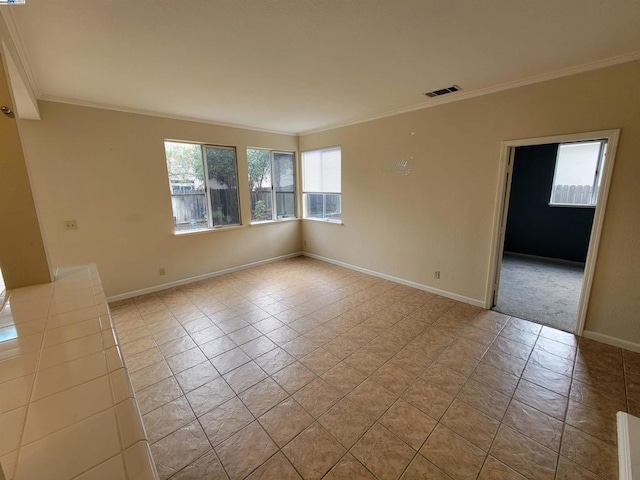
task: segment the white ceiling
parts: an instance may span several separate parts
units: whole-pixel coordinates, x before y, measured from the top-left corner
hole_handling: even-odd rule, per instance
[[[39,98],[98,105],[290,133],[300,133],[359,120],[429,103],[421,93],[458,83],[467,95],[545,75],[620,57],[640,58],[640,1],[634,0],[26,0],[26,5],[10,7],[24,51]]]

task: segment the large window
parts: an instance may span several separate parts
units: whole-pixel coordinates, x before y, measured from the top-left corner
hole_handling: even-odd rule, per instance
[[[166,141],[165,148],[174,222],[176,232],[211,228],[221,226],[236,225],[240,224],[240,213],[238,197],[237,169],[235,148]]]
[[[296,213],[295,196],[295,157],[293,153],[273,151],[262,149],[247,149],[248,170],[251,205],[252,222],[270,221],[278,219],[295,218]]]
[[[552,205],[577,206],[596,206],[606,152],[606,140],[559,144],[550,203]]]
[[[341,149],[340,146],[302,152],[303,195],[304,211],[304,217],[309,218],[333,221],[341,221]]]

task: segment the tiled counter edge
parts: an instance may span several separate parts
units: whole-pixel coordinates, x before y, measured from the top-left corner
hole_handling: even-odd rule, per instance
[[[8,292],[6,301],[0,312],[0,463],[6,480],[61,479],[158,480],[157,474],[129,377],[120,349],[96,266],[92,264],[58,269],[53,283],[17,289]]]

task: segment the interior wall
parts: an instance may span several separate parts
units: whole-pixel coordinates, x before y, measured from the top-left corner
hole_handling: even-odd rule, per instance
[[[516,147],[505,239],[505,251],[585,263],[586,259],[595,209],[590,207],[561,207],[549,205],[551,194],[557,154],[559,144],[546,144],[520,147]]]
[[[97,263],[107,296],[113,296],[298,252],[301,248],[300,221],[289,221],[251,226],[246,148],[250,146],[297,151],[297,137],[164,118],[49,102],[40,102],[41,121],[20,121],[26,158],[32,172],[32,180],[52,265],[56,267],[93,262]],[[175,235],[164,148],[164,139],[191,141],[237,147],[242,226],[184,235]],[[64,230],[64,220],[77,220],[78,230]],[[159,267],[164,267],[167,275],[159,276]]]
[[[16,119],[0,113],[0,266],[7,290],[52,281],[29,179],[29,174],[25,162]],[[14,109],[2,60],[0,57],[0,105]]]
[[[501,141],[620,128],[621,134],[607,207],[585,329],[603,335],[640,344],[640,304],[637,292],[640,281],[640,219],[636,206],[640,204],[640,164],[637,160],[640,143],[640,61],[624,64],[372,121],[301,136],[300,151],[332,145],[342,145],[343,226],[305,220],[302,234],[308,252],[483,301],[488,280],[496,195],[504,180],[498,178]],[[385,175],[387,163],[407,160],[411,169],[408,175]],[[441,270],[441,279],[434,279],[434,270]]]

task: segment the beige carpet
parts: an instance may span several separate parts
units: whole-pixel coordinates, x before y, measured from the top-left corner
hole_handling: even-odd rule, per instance
[[[502,265],[498,301],[493,309],[502,313],[543,324],[572,333],[575,329],[579,299],[582,285],[584,266],[536,257],[528,257],[505,253]]]

